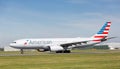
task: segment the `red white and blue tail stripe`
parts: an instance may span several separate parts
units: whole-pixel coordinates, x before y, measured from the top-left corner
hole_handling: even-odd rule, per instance
[[[101,42],[100,38],[101,39],[103,39],[107,37],[110,29],[111,23],[112,22],[106,22],[97,34],[96,34],[91,38],[95,38],[94,39],[93,41],[96,42]]]

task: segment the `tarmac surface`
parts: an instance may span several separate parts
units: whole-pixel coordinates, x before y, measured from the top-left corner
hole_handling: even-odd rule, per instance
[[[57,55],[62,54],[106,54],[111,52],[107,52],[101,51],[102,52],[98,51],[100,52],[77,52],[65,53],[61,53],[49,52],[37,53],[26,53],[22,54],[18,53],[0,53],[0,57],[5,56],[34,56],[45,55],[49,55],[54,54],[56,55],[59,54]]]

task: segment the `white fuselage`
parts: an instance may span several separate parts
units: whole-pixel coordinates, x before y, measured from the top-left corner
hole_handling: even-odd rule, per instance
[[[26,49],[29,48],[27,49],[32,48],[44,48],[48,46],[60,46],[61,44],[72,43],[76,42],[89,41],[94,39],[90,38],[81,38],[77,37],[79,38],[51,38],[37,39],[23,39],[17,40],[11,43],[10,46],[16,48],[21,49],[19,48],[24,48]]]

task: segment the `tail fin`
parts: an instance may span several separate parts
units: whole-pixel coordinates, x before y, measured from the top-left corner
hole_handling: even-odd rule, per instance
[[[95,40],[92,41],[96,42],[100,42],[102,41],[98,39],[101,39],[106,38],[108,35],[110,29],[111,23],[112,22],[106,22],[103,26],[98,33],[91,37],[95,39]]]

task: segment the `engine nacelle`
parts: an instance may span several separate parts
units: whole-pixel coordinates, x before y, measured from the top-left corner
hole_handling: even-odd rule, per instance
[[[50,46],[50,51],[63,51],[65,49],[63,47],[59,46],[55,45],[57,46]]]

